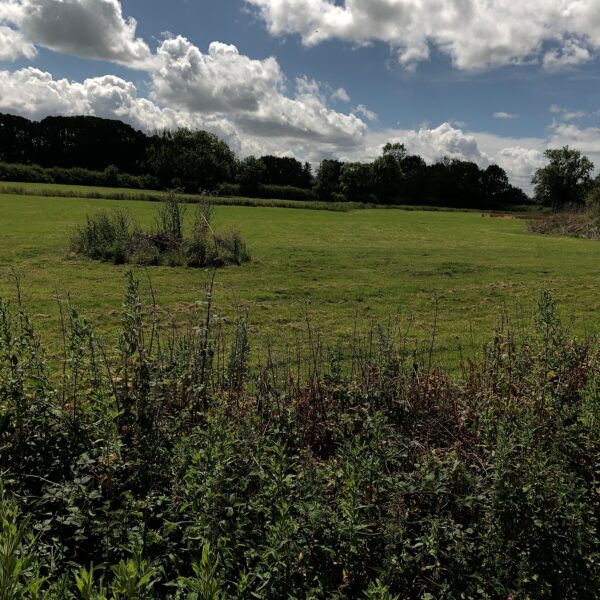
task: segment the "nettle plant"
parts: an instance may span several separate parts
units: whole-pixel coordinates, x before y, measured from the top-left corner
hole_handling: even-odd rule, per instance
[[[101,212],[92,217],[88,216],[85,224],[77,228],[71,238],[71,249],[74,253],[83,255],[93,259],[113,262],[117,264],[133,263],[143,265],[187,266],[192,267],[216,267],[233,264],[239,265],[251,259],[245,242],[237,230],[219,232],[214,229],[212,221],[213,207],[208,201],[197,203],[194,208],[189,232],[185,233],[185,219],[187,208],[173,192],[158,207],[155,228],[150,232],[143,231],[129,211],[119,209],[108,212]]]

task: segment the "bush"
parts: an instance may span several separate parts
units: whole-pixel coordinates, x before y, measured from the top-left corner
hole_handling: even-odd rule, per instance
[[[133,219],[129,211],[115,210],[110,213],[102,212],[93,217],[88,217],[84,226],[77,228],[71,239],[71,251],[93,259],[110,261],[116,264],[134,263],[148,266],[161,265],[175,267],[186,266],[198,268],[233,264],[240,265],[251,260],[246,244],[238,231],[220,233],[213,230],[212,223],[213,207],[207,203],[197,204],[190,236],[185,238],[184,231],[185,206],[180,203],[175,195],[171,194],[158,208],[157,227],[154,232],[143,232]]]
[[[117,264],[121,264],[128,261],[131,240],[139,236],[138,228],[130,213],[125,210],[115,210],[110,213],[100,212],[94,217],[87,217],[85,225],[77,229],[71,240],[71,248],[75,253],[84,255],[94,259],[103,260],[110,260]]]

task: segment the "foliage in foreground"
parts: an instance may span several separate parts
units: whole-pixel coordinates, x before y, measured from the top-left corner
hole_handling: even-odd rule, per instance
[[[348,349],[325,349],[313,335],[306,365],[277,361],[267,351],[265,360],[251,366],[248,327],[241,318],[229,343],[222,334],[210,305],[188,330],[162,338],[151,311],[143,309],[137,280],[129,275],[118,345],[110,351],[99,342],[90,323],[70,306],[63,307],[64,353],[61,366],[48,362],[28,315],[19,303],[0,302],[0,461],[5,490],[0,497],[0,598],[380,598],[598,598],[600,586],[600,470],[600,355],[597,341],[580,342],[570,338],[560,326],[551,297],[544,293],[530,335],[499,331],[478,362],[465,364],[462,376],[454,378],[416,358],[394,326],[375,328],[363,348],[358,337]]]
[[[150,233],[142,231],[128,211],[114,210],[110,213],[101,212],[92,217],[88,217],[85,225],[77,228],[71,239],[71,251],[93,259],[110,261],[116,264],[133,263],[144,265],[156,265],[202,267],[216,267],[228,264],[241,264],[251,259],[245,243],[237,230],[224,233],[215,232],[212,226],[212,206],[208,203],[197,204],[190,234],[187,238],[184,234],[184,220],[186,208],[174,195],[170,195],[159,207],[156,230]]]

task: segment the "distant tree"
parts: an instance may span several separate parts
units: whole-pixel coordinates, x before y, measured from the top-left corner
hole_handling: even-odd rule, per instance
[[[306,165],[304,165],[299,161],[291,157],[279,157],[268,155],[260,158],[265,167],[264,182],[267,185],[278,185],[282,186],[286,185],[290,186],[307,188],[311,187],[312,181],[312,175],[307,177]]]
[[[487,198],[491,200],[497,199],[503,197],[510,188],[510,184],[509,179],[505,171],[497,165],[489,165],[481,174],[481,186],[483,195]]]
[[[340,178],[342,166],[341,161],[326,159],[321,162],[315,178],[314,189],[315,193],[320,200],[325,201],[332,201],[333,195],[340,192]]]
[[[250,156],[238,162],[237,169],[236,180],[240,185],[242,193],[249,195],[253,195],[257,193],[260,187],[263,182],[266,169],[263,162],[253,156]]]
[[[25,118],[6,114],[0,114],[0,161],[10,163],[17,163],[28,164],[33,162],[34,158],[34,149],[36,146],[37,128],[37,124],[32,122]]]
[[[427,166],[423,158],[417,155],[408,155],[402,161],[403,178],[402,183],[401,196],[412,201],[424,196],[426,189]]]
[[[400,196],[402,188],[403,171],[402,164],[406,156],[406,151],[403,144],[396,143],[394,144],[389,143],[384,146],[382,156],[375,160],[372,167],[372,174],[374,190],[379,201],[386,204],[391,203]]]
[[[388,156],[392,158],[397,162],[401,164],[405,159],[407,155],[406,149],[404,144],[400,143],[387,143],[383,149],[383,155]]]
[[[302,173],[301,183],[300,187],[307,189],[312,188],[314,183],[314,178],[312,172],[312,167],[309,162],[305,162],[303,166]]]
[[[184,127],[174,132],[165,131],[159,137],[150,153],[149,164],[153,172],[165,187],[182,187],[188,191],[193,192],[200,190],[212,190],[219,183],[232,180],[234,174],[235,156],[227,144],[211,133],[204,131],[193,131]]]
[[[452,199],[451,205],[472,208],[479,208],[484,205],[484,201],[481,185],[481,171],[478,165],[470,161],[464,161],[456,159],[452,159],[448,166],[447,174],[448,198]]]
[[[89,116],[76,116],[68,117],[58,116],[46,118],[34,126],[35,146],[31,161],[42,166],[79,167],[95,170],[103,170],[113,164],[122,172],[137,173],[142,171],[149,140],[145,134],[120,121]]]
[[[341,169],[340,180],[341,189],[348,201],[356,201],[360,202],[371,201],[373,194],[373,169],[371,163],[357,163],[344,163]]]
[[[568,206],[582,206],[591,185],[591,174],[594,168],[593,163],[579,151],[566,146],[560,149],[548,149],[544,154],[549,161],[546,166],[537,170],[532,181],[534,185],[534,198],[537,203],[558,210]]]

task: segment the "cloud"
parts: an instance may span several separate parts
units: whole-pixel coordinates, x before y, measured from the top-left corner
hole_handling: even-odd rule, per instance
[[[240,54],[235,46],[212,42],[206,54],[181,35],[163,41],[157,52],[156,68],[150,72],[152,82],[151,95],[154,101],[186,111],[226,116],[247,134],[267,138],[278,138],[337,145],[354,145],[366,134],[366,125],[359,117],[338,112],[328,107],[326,96],[316,81],[301,77],[295,80],[293,94],[288,93],[288,83],[275,58],[256,60]]]
[[[341,87],[334,91],[334,92],[331,96],[332,100],[336,101],[336,100],[341,102],[348,103],[352,100],[346,90],[342,87]]]
[[[378,119],[378,115],[374,112],[370,110],[363,104],[360,104],[354,108],[354,114],[358,114],[361,115],[369,121],[375,121]]]
[[[600,127],[596,127],[580,128],[573,124],[562,123],[555,126],[552,131],[548,141],[548,147],[555,148],[559,148],[567,145],[580,151],[585,154],[594,162],[596,166],[600,167]]]
[[[507,120],[520,118],[518,114],[514,114],[502,111],[501,111],[493,113],[493,117],[496,119]]]
[[[334,112],[325,105],[317,83],[304,79],[297,80],[295,97],[291,98],[280,94],[270,98],[270,102],[261,102],[256,110],[215,113],[205,113],[181,107],[164,106],[151,99],[140,97],[134,83],[112,75],[87,79],[82,82],[71,82],[65,79],[54,79],[51,74],[29,66],[14,72],[0,70],[0,111],[19,114],[36,120],[49,115],[77,115],[81,114],[120,119],[146,131],[167,128],[173,129],[182,126],[212,131],[230,143],[235,150],[243,154],[277,153],[307,156],[312,152],[325,152],[359,145],[366,134],[366,125],[357,117]]]
[[[387,42],[394,48],[400,63],[408,68],[429,58],[432,45],[449,56],[457,68],[465,70],[481,69],[506,65],[536,62],[551,70],[578,65],[590,59],[600,47],[600,18],[596,0],[529,0],[525,2],[510,0],[245,0],[255,7],[272,35],[300,34],[304,45],[313,46],[327,40],[338,39],[360,44],[375,41]]]
[[[234,126],[225,119],[205,116],[160,107],[148,99],[138,97],[136,85],[113,75],[86,79],[82,82],[71,82],[65,79],[54,79],[51,74],[32,67],[28,67],[14,72],[0,70],[0,111],[16,113],[35,120],[54,115],[87,115],[120,119],[136,127],[150,132],[159,129],[184,126],[212,131],[230,142],[236,149],[240,149],[241,145]]]
[[[509,176],[514,185],[517,185],[528,192],[532,191],[531,181],[535,171],[544,165],[546,161],[541,150],[519,146],[503,148],[496,156],[495,162],[504,169]]]
[[[4,0],[7,4],[0,12],[0,22],[11,23],[18,28],[21,36],[31,45],[41,46],[60,52],[88,58],[110,61],[136,68],[145,68],[153,58],[150,49],[144,40],[136,36],[136,19],[123,17],[121,3],[117,0]]]
[[[29,42],[27,38],[19,31],[17,31],[7,26],[0,25],[0,60],[5,61],[13,61],[19,58],[33,59],[37,53],[35,46]]]
[[[557,115],[561,120],[565,121],[569,121],[581,119],[588,116],[588,113],[584,111],[573,111],[557,105],[551,105],[550,110],[551,113]]]
[[[211,43],[207,55],[181,35],[162,42],[157,52],[157,68],[152,71],[153,95],[160,101],[202,112],[219,112],[235,110],[257,111],[260,102],[266,100],[272,93],[278,93],[282,90],[284,77],[277,62],[273,57],[262,60],[254,60],[240,54],[235,46],[215,42]]]
[[[471,161],[475,162],[481,166],[487,166],[490,162],[490,157],[481,150],[474,135],[466,132],[446,122],[434,128],[422,127],[417,130],[409,129],[387,129],[367,134],[364,144],[340,153],[340,158],[344,160],[372,160],[381,155],[383,147],[386,143],[403,143],[409,154],[417,154],[421,156],[429,163],[433,163],[445,157]]]
[[[557,72],[567,68],[574,67],[592,60],[592,55],[590,51],[583,41],[568,40],[562,48],[555,48],[545,54],[543,58],[543,64],[545,69],[553,72]]]

